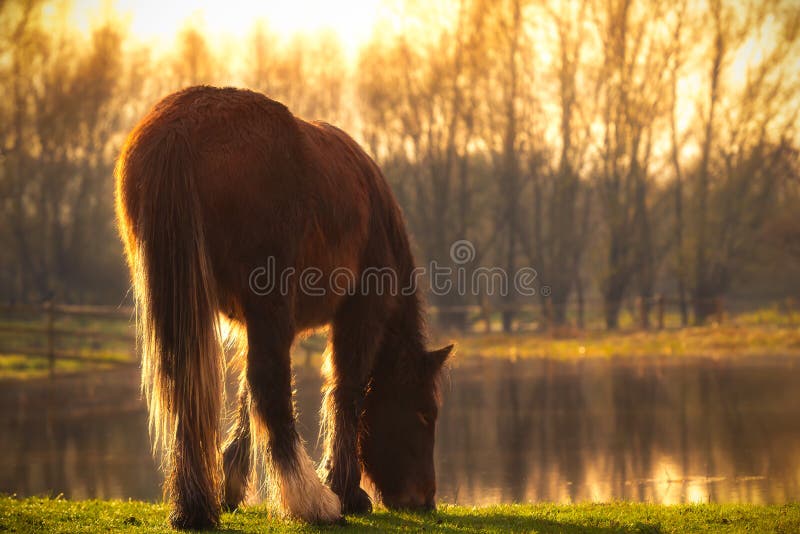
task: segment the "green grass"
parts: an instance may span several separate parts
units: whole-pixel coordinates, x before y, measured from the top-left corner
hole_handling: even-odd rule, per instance
[[[310,532],[325,531],[343,533],[358,532],[415,531],[457,533],[498,532],[576,532],[601,533],[624,532],[649,533],[690,532],[800,532],[800,504],[766,506],[702,504],[670,506],[619,502],[607,504],[556,505],[552,504],[491,506],[481,508],[447,505],[440,506],[437,512],[423,514],[397,513],[381,510],[369,515],[348,517],[345,525],[318,527],[283,519],[262,506],[249,507],[240,511],[223,515],[220,528],[224,532]],[[0,497],[0,531],[89,533],[115,531],[130,532],[170,532],[166,519],[167,505],[128,501],[72,501],[60,499]]]
[[[49,374],[49,361],[46,357],[9,353],[0,355],[0,379],[9,379],[22,380],[43,377]],[[114,366],[116,361],[127,361],[131,358],[119,354],[107,353],[107,362],[96,362],[88,363],[75,360],[56,360],[54,371],[58,374],[78,372],[90,369],[108,369]]]

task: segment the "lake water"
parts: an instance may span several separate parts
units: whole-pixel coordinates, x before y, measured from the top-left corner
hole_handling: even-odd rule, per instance
[[[659,358],[564,361],[542,360],[501,361],[461,358],[444,379],[436,452],[439,502],[470,504],[549,501],[564,502],[627,500],[663,503],[710,502],[780,503],[800,500],[800,359],[766,358],[721,361],[699,358],[672,360]],[[0,493],[33,494],[62,494],[72,498],[111,498],[160,499],[160,477],[150,454],[144,404],[139,398],[137,369],[127,369],[24,383],[0,383]],[[320,382],[318,370],[296,370],[300,429],[315,459],[321,452],[316,448]]]

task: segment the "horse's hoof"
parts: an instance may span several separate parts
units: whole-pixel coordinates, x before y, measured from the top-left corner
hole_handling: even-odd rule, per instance
[[[348,515],[365,514],[372,512],[372,505],[371,500],[367,493],[360,487],[354,491],[343,497],[343,512]]]
[[[222,510],[226,512],[231,512],[237,509],[244,500],[245,494],[244,489],[244,485],[239,483],[233,483],[230,479],[226,479],[221,506]]]
[[[248,482],[248,475],[250,470],[249,449],[249,444],[240,439],[234,439],[225,449],[223,455],[223,467],[224,477],[222,505],[223,510],[228,511],[233,511],[244,501]]]
[[[169,520],[172,527],[178,530],[208,530],[217,527],[219,524],[218,518],[214,518],[203,512],[189,513],[183,511],[173,510],[170,515]]]
[[[224,486],[221,506],[223,511],[227,512],[231,512],[237,509],[244,500],[246,487],[240,480],[233,480],[232,477],[226,477]]]
[[[339,498],[331,489],[324,485],[315,477],[307,479],[307,484],[284,484],[282,491],[283,502],[289,516],[313,524],[335,524],[342,520],[342,506]]]

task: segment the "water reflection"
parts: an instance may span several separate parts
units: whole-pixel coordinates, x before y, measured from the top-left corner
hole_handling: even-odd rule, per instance
[[[800,391],[796,386],[800,373],[796,360],[777,359],[730,362],[688,359],[675,363],[655,359],[639,360],[558,362],[545,360],[512,363],[476,362],[453,372],[442,416],[439,455],[440,493],[444,500],[468,503],[539,501],[577,502],[622,499],[668,503],[707,501],[730,502],[785,502],[799,499],[800,471]]]
[[[576,502],[621,499],[669,503],[706,501],[727,502],[783,502],[800,500],[800,360],[787,358],[726,361],[695,359],[588,360],[569,362],[547,360],[503,361],[463,359],[444,379],[445,403],[441,410],[437,449],[439,500],[469,504],[538,501]],[[0,491],[19,494],[62,493],[71,497],[159,499],[159,476],[149,452],[144,405],[139,399],[136,369],[126,369],[89,376],[60,378],[56,382],[6,383],[0,389],[3,411],[0,415]],[[317,431],[320,381],[317,372],[298,370],[297,384],[301,431],[318,459]]]

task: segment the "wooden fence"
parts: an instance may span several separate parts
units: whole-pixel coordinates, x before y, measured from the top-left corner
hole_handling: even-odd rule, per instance
[[[137,365],[136,342],[133,324],[134,310],[130,307],[64,305],[50,302],[39,305],[0,305],[0,354],[18,354],[47,359],[51,375],[55,370],[57,361],[71,361],[85,363]],[[447,306],[429,307],[433,324],[452,328],[453,323],[447,317],[460,316],[462,333],[498,331],[498,316],[508,308],[496,303],[486,303],[482,305]],[[624,307],[634,328],[665,328],[665,317],[668,312],[678,313],[679,299],[659,295],[647,302],[637,299],[628,300]],[[559,326],[552,323],[552,309],[546,304],[529,301],[513,305],[517,329],[537,329],[546,331]],[[729,309],[723,299],[714,299],[711,320],[718,323],[728,320]],[[782,314],[787,314],[790,322],[794,322],[797,299],[789,297],[781,298],[779,307]],[[305,352],[307,363],[311,361],[312,354],[323,350],[319,340],[307,339],[299,345]],[[599,310],[603,303],[596,299],[583,302],[584,312],[593,307]],[[568,322],[579,329],[585,329],[584,325],[573,316]],[[672,326],[686,326],[681,322]]]
[[[105,323],[116,322],[120,325],[130,324],[133,316],[133,310],[127,307],[63,305],[45,301],[42,305],[0,305],[0,317],[6,320],[0,322],[0,339],[4,340],[6,344],[0,344],[0,354],[21,354],[30,356],[47,358],[51,374],[55,371],[56,360],[90,363],[109,363],[127,365],[138,364],[135,354],[135,334],[133,328],[123,328],[122,332],[109,331],[98,328],[86,328],[81,325],[94,319]],[[97,348],[102,348],[113,342],[126,348],[114,358],[97,356]],[[8,342],[9,335],[14,337],[34,340],[22,345]],[[73,326],[59,324],[66,318]]]

